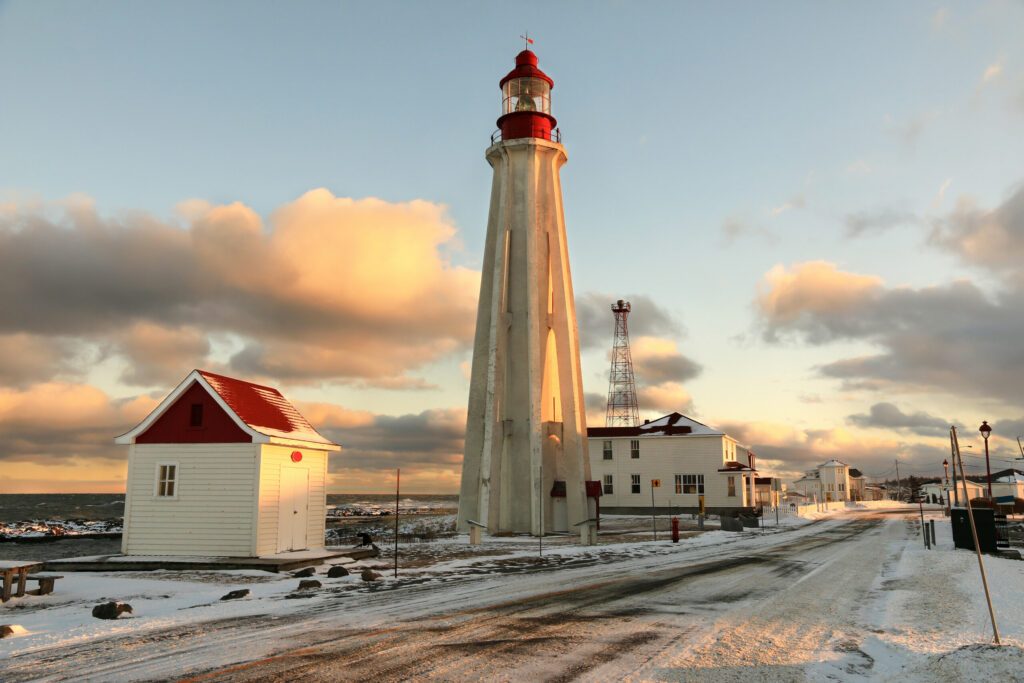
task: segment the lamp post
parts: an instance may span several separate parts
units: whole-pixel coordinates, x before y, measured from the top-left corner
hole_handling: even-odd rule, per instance
[[[949,494],[949,466],[948,459],[944,459],[943,463],[944,469],[944,486],[947,502],[948,504]]]
[[[993,499],[989,453],[989,448],[988,441],[992,428],[988,425],[987,421],[983,421],[983,422],[979,429],[984,439],[988,490],[988,497],[991,501]]]

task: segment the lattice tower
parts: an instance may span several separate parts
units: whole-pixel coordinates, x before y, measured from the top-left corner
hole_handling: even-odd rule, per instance
[[[637,398],[632,360],[629,346],[628,325],[627,321],[631,306],[629,302],[619,300],[610,306],[615,318],[615,327],[612,354],[606,420],[606,426],[636,426],[639,422]]]

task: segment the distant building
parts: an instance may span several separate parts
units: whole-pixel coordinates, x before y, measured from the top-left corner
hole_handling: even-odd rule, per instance
[[[137,426],[114,441],[129,446],[122,552],[131,555],[259,557],[287,551],[324,548],[328,454],[341,448],[323,437],[276,389],[195,369]]]
[[[812,499],[825,502],[856,501],[864,498],[863,474],[859,470],[851,469],[846,463],[833,459],[819,465],[814,469],[806,471],[803,477],[794,482],[792,487]],[[853,477],[854,485],[851,485],[851,472],[855,473]]]
[[[715,514],[732,513],[755,507],[755,480],[757,473],[753,454],[727,434],[678,413],[673,413],[635,427],[605,427],[587,429],[591,475],[602,485],[601,512],[625,514],[642,514],[650,512],[652,505],[652,482],[660,483],[653,491],[653,505],[662,513],[697,512],[703,495],[706,512]]]

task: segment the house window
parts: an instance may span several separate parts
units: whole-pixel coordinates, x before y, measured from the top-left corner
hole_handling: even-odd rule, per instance
[[[674,490],[676,494],[682,494],[682,475],[676,474],[674,477]]]
[[[631,459],[639,459],[640,455],[640,444],[639,440],[631,440],[630,444],[631,454]]]
[[[190,427],[196,428],[197,427],[201,427],[203,422],[203,404],[199,403],[195,403],[191,405],[190,420]]]
[[[610,440],[604,440],[603,443],[603,460],[612,460],[613,456],[612,443],[614,443]]]
[[[736,497],[736,487],[735,476],[727,476],[727,483],[728,491],[727,495],[730,497]]]
[[[631,493],[636,494],[642,493],[641,492],[640,474],[631,474]]]
[[[834,490],[834,485],[833,483],[829,483],[828,486],[828,491],[831,492]]]
[[[838,490],[841,491],[845,491],[845,484],[843,483],[839,483],[838,486],[839,487]]]
[[[704,494],[704,475],[697,475],[689,474],[687,475],[682,475],[682,493],[687,494]]]
[[[603,493],[609,495],[613,495],[613,475],[609,474],[605,474],[603,480]]]
[[[168,497],[172,498],[176,497],[176,484],[177,464],[170,463],[157,464],[156,497]]]

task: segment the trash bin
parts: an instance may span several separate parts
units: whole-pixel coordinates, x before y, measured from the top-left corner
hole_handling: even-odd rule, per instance
[[[986,508],[973,508],[973,515],[980,546],[981,552],[994,553],[997,549],[994,510]],[[974,545],[970,525],[967,508],[952,508],[951,522],[955,548],[974,550]]]

